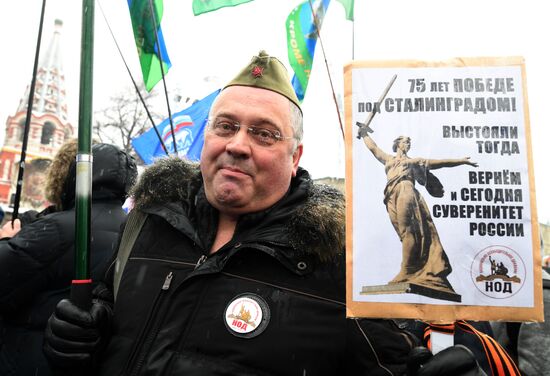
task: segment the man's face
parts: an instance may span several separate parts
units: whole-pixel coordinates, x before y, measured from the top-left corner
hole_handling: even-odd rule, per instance
[[[295,139],[286,139],[269,146],[258,144],[247,132],[248,126],[257,126],[279,131],[283,137],[293,136],[293,130],[290,121],[290,104],[287,98],[274,92],[258,88],[239,86],[231,86],[222,91],[213,106],[210,117],[212,119],[221,116],[243,125],[233,137],[220,137],[208,129],[205,133],[205,140],[201,158],[201,167],[206,195],[209,202],[222,213],[234,216],[263,210],[273,205],[285,194],[289,186],[291,177],[295,176],[302,151],[302,144],[294,151]]]

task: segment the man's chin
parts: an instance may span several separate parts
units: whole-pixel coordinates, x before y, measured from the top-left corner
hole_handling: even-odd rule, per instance
[[[239,186],[232,184],[226,184],[225,187],[219,189],[215,192],[214,196],[215,206],[220,205],[218,206],[229,208],[237,208],[243,206],[244,197],[242,189]],[[230,185],[233,187],[228,187]]]
[[[247,206],[243,205],[241,201],[234,199],[220,198],[215,200],[215,201],[211,203],[213,207],[217,209],[221,213],[230,216],[234,216],[236,217],[248,212],[247,211]]]

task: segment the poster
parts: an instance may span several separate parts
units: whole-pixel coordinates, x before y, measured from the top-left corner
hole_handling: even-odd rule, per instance
[[[349,317],[414,318],[437,322],[462,319],[479,320],[542,321],[542,289],[539,236],[536,209],[524,59],[520,57],[502,58],[459,58],[443,62],[407,61],[355,61],[345,66],[346,160],[346,185],[347,313]]]

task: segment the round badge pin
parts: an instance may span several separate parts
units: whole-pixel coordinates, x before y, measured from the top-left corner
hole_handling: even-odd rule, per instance
[[[224,322],[230,333],[238,337],[245,338],[253,338],[259,335],[266,329],[270,319],[270,311],[268,306],[264,299],[258,295],[250,293],[244,293],[233,298],[227,306],[224,312]]]

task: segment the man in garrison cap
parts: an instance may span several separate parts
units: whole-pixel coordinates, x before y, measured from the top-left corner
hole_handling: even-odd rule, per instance
[[[278,59],[262,51],[221,91],[210,111],[200,164],[196,165],[176,157],[160,159],[145,171],[131,192],[135,205],[130,214],[117,255],[100,288],[94,290],[95,300],[89,310],[83,310],[68,300],[61,301],[49,321],[45,351],[53,367],[62,373],[105,375],[369,375],[405,374],[410,353],[418,340],[397,327],[393,321],[345,319],[345,231],[344,197],[336,189],[315,183],[299,164],[303,149],[302,111],[284,66]],[[440,363],[437,355],[422,368],[429,371],[423,375],[435,375],[449,364],[472,368],[476,365],[465,349],[456,349]]]

